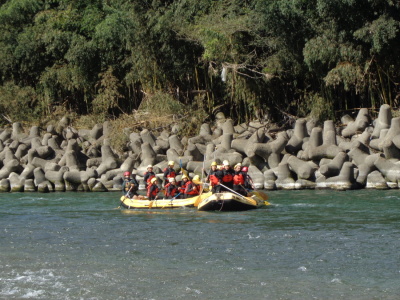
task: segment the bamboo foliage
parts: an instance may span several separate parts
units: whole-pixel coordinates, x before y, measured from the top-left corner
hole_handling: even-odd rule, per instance
[[[357,107],[377,107],[381,104],[398,105],[400,77],[400,5],[398,1],[386,0],[373,1],[289,0],[214,1],[210,0],[147,1],[57,0],[8,0],[0,2],[0,86],[5,91],[29,91],[25,106],[34,109],[36,117],[50,115],[57,105],[79,114],[93,113],[113,117],[140,109],[154,95],[163,95],[163,99],[172,99],[194,111],[202,110],[205,116],[221,110],[239,122],[265,116],[280,120],[283,113],[299,116],[317,115],[322,116],[332,115],[332,111]],[[5,104],[11,93],[5,92],[0,98],[0,106]],[[313,101],[318,102],[318,111],[308,105]],[[18,119],[17,113],[10,110],[7,114],[16,114],[10,119]],[[16,96],[16,102],[24,101]]]

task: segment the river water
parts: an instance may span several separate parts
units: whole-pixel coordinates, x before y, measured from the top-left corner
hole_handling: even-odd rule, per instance
[[[400,194],[399,190],[375,191],[348,191],[344,192],[304,190],[300,191],[277,191],[269,193],[272,208],[240,212],[199,212],[193,209],[127,211],[115,209],[119,203],[120,193],[22,193],[0,194],[0,299],[387,299],[400,299]]]

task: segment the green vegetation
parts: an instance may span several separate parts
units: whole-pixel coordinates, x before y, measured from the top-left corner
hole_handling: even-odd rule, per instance
[[[0,124],[14,121],[41,122],[57,114],[72,114],[82,120],[105,120],[121,118],[131,127],[145,121],[161,127],[182,116],[192,124],[185,130],[191,131],[195,122],[200,122],[217,111],[222,111],[239,122],[266,116],[275,120],[282,120],[282,113],[299,117],[334,118],[335,112],[363,107],[376,108],[385,102],[396,108],[400,103],[400,2],[393,0],[219,0],[156,0],[150,1],[108,0],[2,0],[0,6]]]

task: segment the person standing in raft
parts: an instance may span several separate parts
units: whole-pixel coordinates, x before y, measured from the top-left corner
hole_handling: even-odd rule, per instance
[[[163,176],[164,180],[164,185],[165,185],[169,182],[169,178],[174,178],[178,175],[177,174],[174,168],[175,162],[173,161],[169,161],[168,163],[168,167],[164,169],[164,172]]]
[[[144,180],[146,190],[149,184],[150,184],[150,180],[156,176],[154,172],[153,171],[153,167],[152,165],[148,165],[147,168],[147,172],[144,173],[144,178],[143,178]]]
[[[179,188],[176,183],[176,179],[174,178],[170,178],[169,181],[169,183],[164,186],[165,192],[166,199],[167,198],[174,198],[179,192]]]
[[[244,186],[245,182],[245,173],[241,170],[242,168],[240,163],[239,163],[234,166],[233,186],[233,190],[238,193],[242,195],[247,196],[247,191]]]
[[[224,159],[223,164],[223,169],[219,174],[219,178],[218,176],[219,182],[221,185],[222,183],[225,187],[220,187],[220,191],[229,191],[229,190],[225,188],[226,187],[230,189],[233,189],[233,178],[235,174],[233,170],[232,170],[228,161]]]
[[[219,182],[219,172],[220,172],[217,168],[217,164],[216,162],[212,162],[211,164],[211,168],[208,174],[204,171],[206,173],[207,179],[206,177],[206,182],[209,182],[211,186],[212,193],[219,193],[220,189]]]
[[[158,178],[154,177],[150,180],[150,184],[147,188],[147,196],[149,200],[155,200],[160,190],[157,184],[157,179]]]
[[[192,180],[188,179],[186,183],[186,187],[184,191],[184,198],[188,198],[193,197],[197,195],[199,195],[199,186],[195,184]],[[199,176],[197,174],[194,178],[197,176],[197,180],[199,180]]]
[[[122,186],[122,192],[126,197],[131,198],[138,195],[137,193],[139,186],[139,185],[135,177],[136,177],[136,175],[135,171],[133,172],[132,173],[132,179],[131,177],[131,173],[127,171],[125,172],[124,173],[124,180]]]

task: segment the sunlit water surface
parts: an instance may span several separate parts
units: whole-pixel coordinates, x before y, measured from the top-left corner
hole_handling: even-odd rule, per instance
[[[158,210],[118,210],[120,193],[24,193],[0,194],[0,299],[387,299],[400,299],[400,194],[399,190],[381,191],[361,191],[345,192],[323,191],[278,191],[269,193],[272,208],[240,212],[199,212],[194,209]]]

